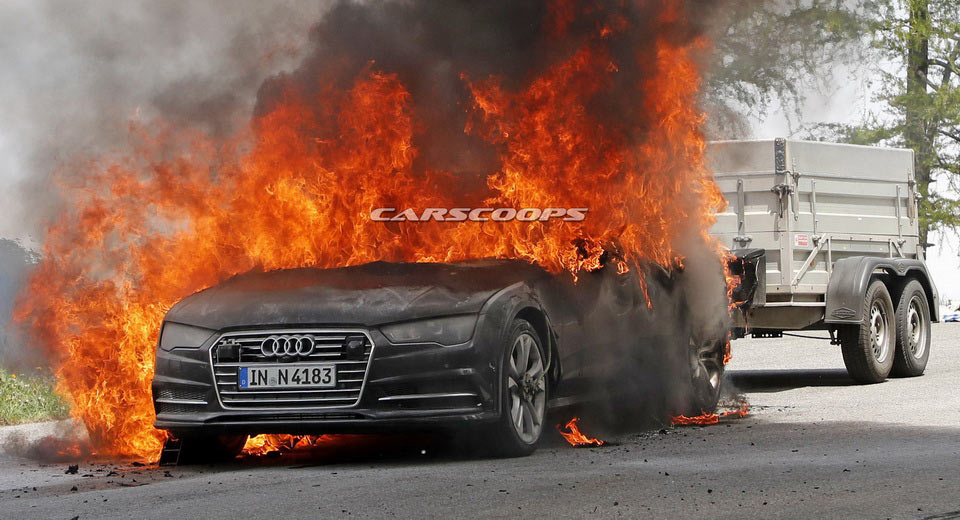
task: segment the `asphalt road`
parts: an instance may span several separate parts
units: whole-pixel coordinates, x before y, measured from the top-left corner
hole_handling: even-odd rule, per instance
[[[751,416],[711,426],[674,428],[621,435],[607,448],[570,449],[551,431],[549,442],[530,458],[503,460],[467,459],[420,438],[354,438],[315,452],[280,458],[262,458],[218,466],[158,468],[81,463],[77,474],[65,474],[66,464],[43,465],[10,453],[0,454],[0,518],[320,518],[341,517],[380,518],[451,517],[513,518],[960,518],[960,324],[935,325],[930,363],[924,377],[890,380],[879,385],[856,386],[846,376],[838,348],[823,341],[792,338],[736,341],[727,381],[752,403]]]

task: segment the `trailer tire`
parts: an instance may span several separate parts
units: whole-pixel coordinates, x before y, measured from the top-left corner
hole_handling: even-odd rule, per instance
[[[849,375],[857,382],[865,384],[878,383],[884,381],[891,371],[895,356],[896,330],[893,304],[888,290],[882,281],[874,280],[868,287],[863,300],[861,324],[841,327],[839,331],[843,359]]]
[[[931,337],[931,330],[930,311],[926,293],[920,282],[914,279],[908,282],[902,291],[896,312],[896,348],[891,375],[898,377],[913,377],[923,375],[929,356]]]

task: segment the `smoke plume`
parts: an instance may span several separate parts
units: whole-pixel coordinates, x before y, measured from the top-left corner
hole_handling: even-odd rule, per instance
[[[18,181],[20,188],[0,193],[4,217],[0,222],[0,237],[42,239],[44,227],[62,203],[52,172],[68,175],[78,154],[90,158],[125,148],[129,138],[128,124],[132,120],[148,121],[159,115],[182,125],[196,125],[213,134],[226,135],[247,121],[259,86],[265,78],[296,63],[310,27],[323,14],[330,2],[293,0],[262,2],[254,0],[215,0],[200,2],[107,1],[64,2],[53,0],[14,0],[0,3],[0,63],[5,81],[0,82],[0,178],[7,187]]]

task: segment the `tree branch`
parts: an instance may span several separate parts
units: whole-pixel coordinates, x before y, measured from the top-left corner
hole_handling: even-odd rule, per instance
[[[941,86],[930,79],[926,74],[921,71],[917,71],[917,75],[922,78],[927,85],[935,91],[933,92],[939,93]],[[949,73],[945,72],[945,76]]]
[[[929,64],[941,67],[947,72],[944,73],[951,72],[960,75],[960,68],[958,68],[956,64],[948,62],[947,61],[935,58],[927,60]]]
[[[941,129],[938,129],[937,132],[956,141],[960,144],[960,135]]]

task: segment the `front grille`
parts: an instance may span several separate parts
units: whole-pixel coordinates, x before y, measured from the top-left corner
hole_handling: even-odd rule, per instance
[[[176,403],[158,402],[156,405],[156,411],[160,414],[193,414],[202,410],[195,405]]]
[[[285,330],[231,332],[221,336],[211,350],[211,361],[219,399],[225,409],[289,409],[343,407],[355,405],[359,400],[373,348],[369,335],[360,330],[290,329]],[[294,363],[298,361],[331,363],[336,365],[337,384],[335,388],[309,389],[240,390],[237,385],[238,367],[263,363],[277,363],[278,361]],[[266,338],[278,335],[311,336],[315,343],[313,354],[294,359],[286,358],[266,358],[260,351],[260,345]],[[363,338],[364,343],[362,355],[350,357],[345,353],[344,342],[348,338]]]
[[[206,392],[202,391],[179,388],[163,388],[158,391],[157,399],[174,400],[201,401],[206,401]]]

